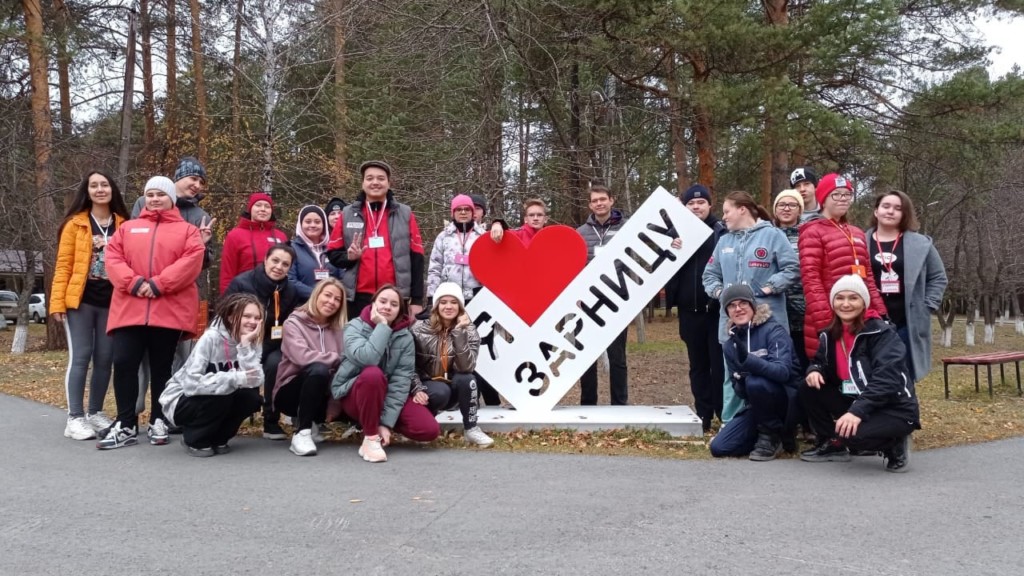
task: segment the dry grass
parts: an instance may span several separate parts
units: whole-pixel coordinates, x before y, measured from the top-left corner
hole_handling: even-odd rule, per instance
[[[1012,324],[996,326],[996,345],[963,346],[965,326],[961,320],[954,328],[954,347],[947,349],[935,345],[933,370],[917,387],[921,405],[923,429],[915,435],[915,448],[924,449],[988,441],[1024,435],[1024,400],[1017,395],[1014,366],[1007,366],[1005,383],[999,382],[999,370],[994,370],[995,396],[989,399],[985,371],[981,371],[982,391],[975,394],[972,367],[953,367],[950,372],[951,400],[943,399],[942,357],[1002,350],[1024,350],[1024,337],[1014,334]],[[675,439],[656,431],[630,430],[601,433],[579,433],[563,430],[496,434],[494,450],[614,455],[637,455],[668,458],[708,458],[707,438]],[[685,349],[678,338],[675,320],[659,318],[648,326],[648,343],[636,344],[634,330],[629,344],[630,398],[633,404],[693,404],[686,382]],[[16,357],[8,352],[13,330],[0,331],[0,382],[0,392],[60,407],[65,407],[63,381],[66,364],[66,352],[42,352],[43,327],[33,325],[30,329],[30,352]],[[455,449],[466,449],[458,432],[439,439],[434,445]],[[607,403],[607,384],[603,372],[599,391],[602,403]],[[572,389],[561,404],[578,403],[578,389]],[[332,441],[353,442],[340,439],[341,430],[337,426],[327,434]],[[259,434],[259,422],[254,426],[243,426],[242,434]],[[108,413],[115,412],[111,392],[106,403]],[[980,342],[982,328],[979,323],[977,333]]]

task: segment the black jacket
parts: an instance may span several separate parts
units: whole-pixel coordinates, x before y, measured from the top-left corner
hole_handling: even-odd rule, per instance
[[[263,355],[280,348],[281,339],[271,339],[271,333],[275,323],[275,316],[279,326],[283,327],[284,322],[303,301],[287,277],[279,282],[275,282],[267,276],[264,266],[260,265],[235,277],[230,283],[228,288],[221,297],[236,293],[246,293],[254,295],[263,303],[265,316],[264,323]],[[275,310],[274,292],[279,292],[279,308]]]
[[[718,301],[707,296],[704,289],[702,278],[705,269],[709,260],[713,254],[719,238],[727,232],[726,227],[710,212],[704,223],[712,229],[712,233],[696,252],[673,277],[666,286],[666,297],[668,310],[677,305],[680,312],[699,312],[719,314],[719,305]]]
[[[850,374],[860,393],[855,398],[848,411],[863,419],[869,419],[873,413],[885,412],[905,420],[920,430],[920,411],[914,383],[905,370],[906,350],[894,327],[876,317],[868,319],[863,330],[856,335],[850,354]],[[841,387],[841,382],[835,368],[837,364],[836,346],[825,330],[819,334],[819,344],[817,354],[807,370],[808,374],[815,371],[823,374],[826,386]]]

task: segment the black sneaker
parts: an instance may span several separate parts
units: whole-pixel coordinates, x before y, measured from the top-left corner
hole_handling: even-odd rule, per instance
[[[205,458],[214,456],[215,454],[213,449],[209,447],[203,448],[198,448],[190,446],[185,442],[184,437],[182,437],[181,444],[186,452],[191,456]]]
[[[815,448],[801,452],[800,459],[807,462],[848,462],[852,459],[849,450],[836,440],[830,439],[819,443]]]
[[[277,441],[286,440],[288,436],[282,428],[277,420],[265,420],[263,426],[263,438]]]
[[[218,455],[222,455],[230,453],[232,450],[230,446],[226,442],[225,444],[212,446],[213,452]]]
[[[887,472],[900,473],[908,472],[910,449],[910,436],[908,435],[899,440],[894,446],[887,450],[883,451],[883,455],[885,463],[885,469]]]
[[[781,449],[781,439],[777,434],[759,433],[758,438],[753,451],[749,455],[749,459],[753,461],[770,461],[776,459]]]

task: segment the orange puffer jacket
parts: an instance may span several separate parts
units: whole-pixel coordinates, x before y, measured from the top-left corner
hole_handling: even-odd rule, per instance
[[[183,220],[177,208],[158,211],[143,210],[138,219],[130,220],[119,227],[106,248],[106,267],[108,276],[114,287],[107,328],[109,333],[119,328],[131,326],[149,326],[183,330],[185,338],[195,336],[199,299],[196,281],[202,269],[205,247],[197,227]],[[157,297],[151,298],[137,296],[139,288],[146,281],[150,282]]]
[[[77,309],[81,304],[90,268],[93,248],[93,237],[89,213],[87,210],[71,216],[61,230],[54,273],[48,305],[50,314],[65,313],[69,309]],[[125,220],[121,216],[115,215],[115,229],[119,229]]]
[[[804,340],[808,357],[813,359],[818,347],[818,333],[829,325],[833,316],[829,294],[836,281],[842,276],[851,274],[855,265],[863,266],[866,275],[864,279],[871,299],[870,307],[884,317],[887,312],[873,277],[869,253],[864,231],[846,222],[839,223],[823,218],[805,223],[799,227],[798,247],[801,276],[806,303],[804,326]]]

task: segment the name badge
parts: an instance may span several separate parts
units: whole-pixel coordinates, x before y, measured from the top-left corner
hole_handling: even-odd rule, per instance
[[[323,280],[329,277],[329,270],[325,268],[316,268],[314,272],[315,279],[318,281]]]
[[[368,238],[368,247],[372,249],[383,248],[385,245],[385,239],[381,236],[372,236]]]
[[[859,276],[862,278],[866,278],[867,276],[866,272],[866,268],[862,265],[851,265],[851,273]]]
[[[278,340],[282,339],[283,335],[283,327],[276,325],[271,328],[271,340]]]
[[[845,395],[859,395],[860,392],[855,383],[851,379],[847,379],[842,381],[842,393]]]
[[[461,265],[468,265],[469,263],[468,258],[468,254],[459,253],[455,255],[454,260],[456,264]]]
[[[130,233],[134,234],[143,233],[147,233],[151,230],[147,227],[148,228],[134,228],[130,229]]]
[[[361,229],[365,226],[363,222],[349,222],[347,223],[346,223],[345,227],[351,229]]]
[[[882,294],[900,294],[900,286],[898,280],[881,280],[880,285],[880,290]]]

